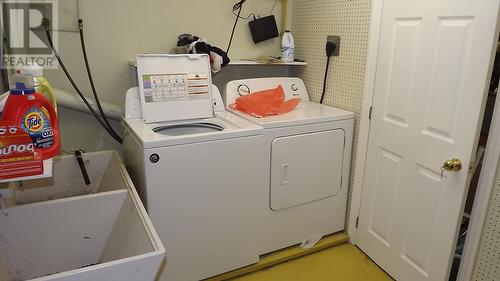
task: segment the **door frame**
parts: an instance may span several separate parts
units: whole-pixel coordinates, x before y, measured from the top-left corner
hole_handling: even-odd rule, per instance
[[[382,18],[382,11],[384,0],[372,0],[366,65],[358,139],[358,145],[356,153],[356,163],[354,167],[354,174],[351,197],[350,212],[348,216],[347,231],[350,243],[356,244],[357,224],[360,211],[369,138],[371,121],[370,113],[374,98],[375,83]],[[497,98],[482,169],[472,211],[470,224],[457,280],[462,281],[470,280],[478,250],[489,206],[490,197],[493,191],[497,168],[500,164],[500,98]],[[493,57],[490,62],[490,76],[494,61],[495,47],[492,51]],[[498,35],[500,28],[500,16],[497,22],[496,32]]]
[[[475,262],[478,252],[490,204],[490,198],[494,190],[497,173],[500,162],[500,99],[497,93],[491,126],[489,132],[484,158],[475,198],[472,209],[471,216],[462,259],[459,270],[458,281],[464,281],[471,280]]]
[[[365,73],[364,86],[362,98],[362,105],[360,119],[360,125],[358,135],[358,144],[356,154],[356,160],[354,168],[354,174],[350,205],[350,212],[348,216],[347,231],[349,238],[349,242],[356,244],[357,223],[360,211],[362,192],[364,180],[365,168],[369,140],[370,128],[370,110],[373,104],[375,85],[376,71],[378,59],[379,41],[380,35],[382,19],[382,11],[384,0],[372,0],[369,30],[368,46]]]

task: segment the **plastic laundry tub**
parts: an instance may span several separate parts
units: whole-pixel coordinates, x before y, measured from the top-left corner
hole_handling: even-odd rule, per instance
[[[54,160],[54,177],[0,185],[2,189],[0,201],[0,280],[15,281],[21,280],[96,281],[153,281],[165,255],[165,251],[155,231],[119,157],[113,152],[84,153],[85,164],[90,180],[90,185],[85,184],[81,171],[73,155],[62,156]]]

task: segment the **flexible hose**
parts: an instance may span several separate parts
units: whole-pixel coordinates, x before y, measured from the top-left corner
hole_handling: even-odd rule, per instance
[[[121,138],[116,132],[111,125],[108,120],[101,105],[95,86],[91,72],[88,60],[85,44],[83,30],[83,20],[79,18],[79,25],[80,41],[84,60],[88,78],[90,83],[93,95],[97,105],[99,111],[105,123],[108,127],[110,131],[111,133],[112,131],[112,137],[116,139],[121,144],[123,140]]]
[[[122,143],[121,138],[117,138],[104,122],[100,119],[98,115],[87,100],[74,81],[68,71],[53,44],[52,38],[50,34],[50,21],[47,17],[42,20],[42,24],[45,28],[45,32],[48,40],[49,45],[53,52],[58,62],[66,76],[69,81],[79,96],[85,104],[92,114],[103,128],[114,138],[117,142]]]

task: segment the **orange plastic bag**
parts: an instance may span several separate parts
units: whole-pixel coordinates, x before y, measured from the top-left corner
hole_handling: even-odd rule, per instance
[[[257,92],[237,98],[235,103],[231,107],[245,113],[261,118],[267,116],[286,113],[292,111],[300,102],[301,98],[293,98],[285,102],[285,94],[281,84],[277,88],[265,90]]]

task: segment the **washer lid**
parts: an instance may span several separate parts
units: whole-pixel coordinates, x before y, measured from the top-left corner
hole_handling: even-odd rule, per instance
[[[211,73],[209,58],[207,54],[183,54],[179,55],[157,54],[139,54],[137,57],[137,70],[139,89],[142,108],[143,120],[147,123],[172,121],[212,117],[215,115],[213,104]]]
[[[231,109],[232,112],[257,124],[265,128],[271,128],[280,127],[301,125],[324,122],[336,121],[354,118],[354,113],[344,110],[321,104],[314,102],[302,102],[292,111],[284,114],[264,117],[263,118],[259,118]]]

